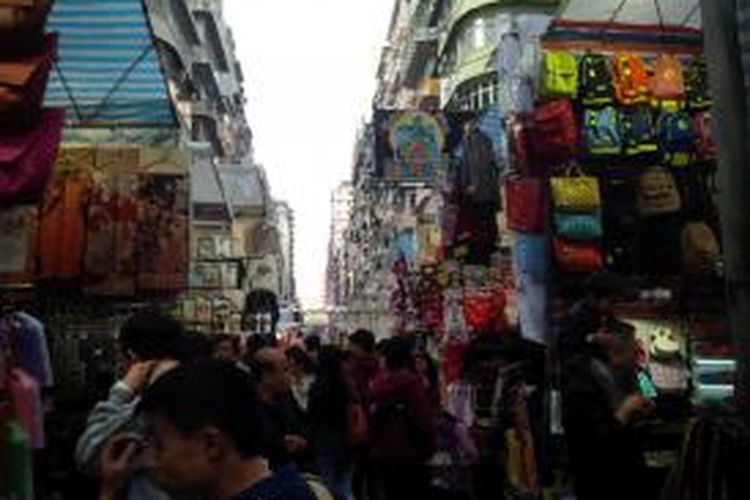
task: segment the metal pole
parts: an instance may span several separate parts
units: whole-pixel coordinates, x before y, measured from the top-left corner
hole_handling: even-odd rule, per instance
[[[741,380],[746,421],[750,424],[750,400],[747,396],[747,390],[750,386],[750,284],[750,176],[748,142],[747,102],[738,32],[736,0],[701,0],[703,24],[704,48],[709,71],[710,85],[714,102],[713,131],[718,148],[719,184],[719,203],[721,214],[724,249],[728,310],[732,333],[740,350]]]

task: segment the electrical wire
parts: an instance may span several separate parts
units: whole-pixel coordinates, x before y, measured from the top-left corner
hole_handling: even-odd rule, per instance
[[[694,6],[686,15],[683,19],[680,25],[681,26],[686,26],[695,15],[699,12],[700,8],[700,1],[698,0]]]

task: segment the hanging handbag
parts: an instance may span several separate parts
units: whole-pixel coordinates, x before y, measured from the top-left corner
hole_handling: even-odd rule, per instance
[[[661,54],[653,64],[653,68],[652,77],[650,83],[650,90],[653,97],[658,100],[681,100],[685,95],[685,84],[683,67],[679,60],[673,55]]]
[[[662,167],[655,166],[648,169],[640,176],[637,193],[637,203],[640,216],[653,216],[670,214],[679,212],[682,206],[681,197],[674,178],[670,172]]]
[[[544,187],[541,178],[529,177],[512,177],[505,182],[505,192],[507,223],[509,229],[517,232],[534,233],[540,233],[544,231],[545,219],[544,212],[546,206],[543,193]]]
[[[706,222],[690,222],[684,228],[682,234],[682,244],[683,266],[686,273],[698,275],[711,275],[716,274],[719,264],[721,253],[720,245],[716,235],[712,228]]]
[[[37,54],[24,56],[0,61],[0,127],[13,130],[26,129],[34,125],[39,119],[50,70],[56,56],[57,44],[57,35],[52,34],[45,36],[43,51]]]
[[[40,47],[48,14],[53,4],[53,0],[0,0],[0,54],[17,54],[37,51]]]
[[[550,181],[552,191],[552,195],[555,207],[560,211],[573,212],[586,212],[597,209],[601,206],[601,198],[598,178],[583,175],[580,171],[571,169],[565,177],[553,177]]]
[[[599,245],[591,243],[574,242],[560,238],[555,238],[554,243],[554,249],[555,259],[560,269],[565,272],[582,273],[594,272],[600,270],[603,266],[603,257],[601,249]]]
[[[578,91],[578,64],[575,55],[570,52],[563,52],[547,51],[543,53],[540,89],[541,94],[548,97],[556,97],[573,98],[577,97]]]
[[[578,150],[578,130],[571,101],[560,99],[541,103],[533,112],[533,127],[530,136],[535,162],[544,165],[552,165],[566,162],[576,157]]]
[[[64,110],[58,109],[48,109],[43,112],[40,122],[34,129],[22,133],[8,134],[0,137],[0,201],[5,203],[36,199],[43,191],[55,160],[61,138],[64,116]]]
[[[555,220],[556,234],[572,240],[583,241],[589,241],[598,239],[603,237],[603,231],[601,214],[597,212],[589,214],[577,214],[559,213],[555,214]]]

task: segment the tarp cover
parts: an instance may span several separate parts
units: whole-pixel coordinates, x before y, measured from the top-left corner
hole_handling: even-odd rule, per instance
[[[699,0],[638,0],[627,0],[616,18],[617,22],[624,23],[660,25],[660,19],[658,10],[661,10],[661,21],[666,25],[683,25],[695,27],[700,27],[701,21],[700,17]],[[604,22],[610,21],[613,15],[622,4],[622,0],[570,0],[560,17],[566,20]]]
[[[151,31],[141,0],[56,0],[48,24],[48,30],[60,32],[59,62],[57,70],[53,70],[47,93],[47,106],[67,108],[68,124],[72,126],[173,126],[175,120]]]

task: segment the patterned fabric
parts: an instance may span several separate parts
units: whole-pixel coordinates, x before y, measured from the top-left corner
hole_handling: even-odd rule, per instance
[[[141,175],[138,182],[138,214],[136,232],[136,262],[138,270],[137,284],[140,289],[153,290],[177,290],[185,287],[188,263],[188,200],[187,185],[184,176],[174,175]]]
[[[87,291],[94,294],[119,296],[133,294],[135,289],[134,274],[134,248],[133,243],[137,234],[135,224],[137,212],[136,189],[137,177],[133,174],[96,172],[92,178],[87,215],[87,249],[85,259],[85,264]]]
[[[35,272],[34,265],[34,236],[36,232],[36,224],[37,208],[29,206],[20,205],[12,207],[0,209],[0,256],[0,282],[9,283],[31,281]]]
[[[69,279],[79,277],[82,272],[86,231],[85,226],[85,204],[88,193],[89,179],[86,174],[70,174],[56,177],[48,187],[45,193],[40,216],[39,273],[40,277],[46,279]]]

